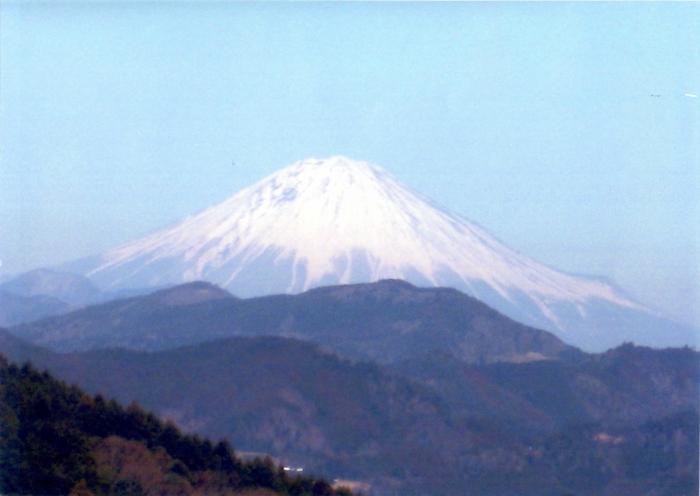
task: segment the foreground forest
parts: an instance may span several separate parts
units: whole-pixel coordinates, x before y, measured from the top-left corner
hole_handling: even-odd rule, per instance
[[[287,295],[241,300],[210,284],[199,282],[93,306],[0,331],[0,352],[17,365],[27,361],[86,392],[126,404],[135,402],[186,432],[234,443],[241,458],[270,455],[279,463],[323,476],[374,496],[563,496],[681,496],[698,494],[698,398],[700,394],[700,353],[690,348],[655,349],[626,344],[595,355],[571,347],[549,333],[515,323],[473,299],[449,289],[417,288],[401,281],[384,281],[372,284],[320,288],[300,295]],[[212,467],[188,464],[188,488],[210,494],[215,478],[197,478]],[[87,446],[91,458],[104,465],[104,453],[132,453],[112,439]],[[283,483],[247,483],[243,467],[232,482],[236,492],[253,484],[296,495]],[[115,435],[134,443],[142,441],[119,432],[96,432],[103,437]],[[95,435],[92,424],[84,425],[88,438]],[[124,459],[143,460],[137,452]],[[133,462],[140,470],[153,464]],[[172,459],[181,457],[165,446]]]
[[[164,422],[135,404],[124,408],[115,401],[89,395],[25,364],[20,367],[0,357],[0,493],[7,495],[70,495],[74,496],[105,495],[232,495],[346,496],[352,494],[343,488],[335,490],[325,481],[302,476],[291,477],[269,458],[245,462],[235,455],[229,443],[225,440],[215,443],[195,435],[184,435],[174,424]]]
[[[283,494],[331,494],[326,483],[305,479],[290,479],[268,460],[247,464],[231,454],[225,442],[214,445],[195,436],[181,434],[173,424],[165,424],[133,404],[125,409],[98,396],[99,391],[126,404],[134,400],[189,430],[214,439],[227,438],[241,449],[268,453],[330,477],[368,482],[375,495],[626,495],[695,495],[698,489],[697,353],[690,350],[654,350],[626,346],[572,365],[554,361],[473,366],[439,355],[397,365],[397,376],[373,364],[346,362],[307,343],[279,338],[237,338],[159,354],[111,350],[62,355],[37,348],[0,332],[0,349],[19,363],[28,359],[64,379],[79,383],[97,396],[90,396],[26,367],[2,366],[2,467],[8,467],[2,487],[5,493],[43,494],[47,488],[59,488],[49,494],[66,494],[80,483],[96,494],[157,494],[167,482],[166,494],[217,494],[261,487]],[[124,493],[125,479],[137,489]]]

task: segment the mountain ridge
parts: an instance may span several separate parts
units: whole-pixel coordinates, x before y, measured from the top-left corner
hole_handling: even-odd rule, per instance
[[[164,422],[132,401],[126,409],[111,399],[107,401],[100,395],[92,396],[26,364],[19,366],[9,362],[0,354],[0,415],[3,420],[0,442],[0,491],[9,495],[83,495],[88,496],[166,494],[185,496],[208,495],[229,496],[233,494],[295,496],[350,496],[350,490],[336,489],[323,480],[285,472],[268,458],[244,461],[234,453],[228,441],[212,442],[196,435],[184,434],[171,422]],[[0,329],[0,346],[6,336]]]
[[[572,353],[573,349],[550,333],[517,323],[477,300],[451,288],[418,288],[404,281],[386,280],[379,282],[317,288],[298,295],[277,295],[239,300],[209,283],[191,283],[141,296],[114,301],[10,328],[11,332],[32,342],[60,351],[74,351],[110,347],[149,350],[165,349],[230,336],[276,335],[311,340],[351,357],[387,362],[407,358],[431,349],[448,351],[469,362],[533,359],[558,356],[563,353]],[[181,304],[172,305],[174,294],[180,294],[177,299]],[[210,299],[199,299],[203,289]]]
[[[216,284],[241,297],[283,293],[297,294],[313,287],[375,281],[388,278],[403,279],[420,286],[449,286],[470,294],[518,321],[555,332],[558,336],[584,349],[599,350],[631,340],[672,345],[695,343],[694,331],[672,323],[598,278],[586,278],[563,273],[509,248],[477,224],[447,210],[399,182],[385,170],[373,164],[338,156],[325,159],[308,159],[294,163],[244,189],[229,198],[174,225],[108,251],[64,266],[81,272],[102,288],[121,288],[176,284],[202,279]]]
[[[0,351],[14,360],[29,360],[66,380],[127,403],[135,400],[190,431],[218,438],[226,436],[240,447],[268,452],[290,463],[302,463],[309,469],[370,482],[380,495],[463,495],[465,486],[482,495],[512,496],[515,487],[520,495],[559,496],[563,494],[680,495],[697,493],[697,432],[698,352],[685,349],[660,351],[627,345],[600,355],[581,355],[577,361],[548,361],[475,365],[441,357],[389,368],[372,363],[350,361],[309,342],[282,337],[234,337],[167,350],[150,352],[113,349],[61,354],[28,344],[0,329]]]

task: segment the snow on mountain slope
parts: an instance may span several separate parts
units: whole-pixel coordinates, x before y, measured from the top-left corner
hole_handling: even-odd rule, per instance
[[[295,163],[245,189],[221,203],[170,227],[81,263],[83,273],[105,289],[164,285],[202,279],[218,284],[240,297],[284,292],[295,293],[321,285],[374,281],[386,278],[400,278],[419,285],[454,287],[477,297],[515,319],[556,331],[565,340],[588,348],[600,347],[599,337],[608,337],[604,344],[621,342],[601,320],[618,327],[626,319],[653,318],[659,318],[603,281],[563,274],[520,254],[502,244],[482,228],[457,215],[448,212],[403,185],[380,167],[342,157],[321,160],[309,159]]]

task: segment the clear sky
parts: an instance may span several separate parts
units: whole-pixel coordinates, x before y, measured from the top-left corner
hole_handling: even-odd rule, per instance
[[[221,200],[250,183],[298,159],[341,154],[378,163],[407,184],[482,225],[512,247],[565,271],[609,276],[637,297],[687,321],[700,318],[700,100],[691,95],[700,93],[700,4],[659,3],[569,4],[394,3],[214,4],[197,3],[31,4],[3,1],[0,5],[0,260],[0,276],[99,252],[164,226]]]

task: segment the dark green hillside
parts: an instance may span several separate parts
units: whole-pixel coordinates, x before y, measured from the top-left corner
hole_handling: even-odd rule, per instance
[[[165,423],[136,405],[124,408],[114,401],[106,401],[100,396],[90,396],[26,365],[20,367],[10,364],[0,355],[0,490],[1,494],[62,495],[93,495],[218,494],[223,495],[244,494],[245,490],[266,488],[275,494],[290,495],[320,495],[349,494],[344,490],[335,491],[325,481],[302,477],[289,477],[269,460],[242,461],[236,457],[228,443],[224,441],[214,444],[195,435],[184,435],[173,424]]]
[[[162,350],[234,335],[277,335],[305,339],[327,346],[343,355],[385,363],[416,356],[431,350],[449,352],[468,362],[518,361],[557,356],[574,350],[549,333],[516,323],[480,302],[453,289],[439,288],[417,288],[403,281],[388,280],[375,283],[318,288],[299,295],[281,295],[239,300],[220,289],[206,283],[193,283],[164,290],[145,296],[115,301],[13,328],[13,334],[60,352],[115,347],[143,350]]]
[[[46,367],[59,377],[126,403],[135,400],[159,414],[175,420],[178,425],[214,438],[228,437],[246,450],[271,453],[286,463],[305,466],[319,472],[350,479],[424,477],[427,464],[434,460],[447,460],[461,451],[465,442],[485,445],[501,438],[496,430],[455,424],[439,397],[427,388],[389,374],[378,366],[366,363],[352,363],[309,343],[283,338],[233,338],[155,353],[120,350],[102,350],[66,355],[48,353],[0,332],[0,345],[25,359],[34,357],[40,366]],[[506,439],[499,439],[504,447],[512,443]]]
[[[626,345],[601,355],[581,355],[571,362],[544,361],[516,364],[470,365],[445,355],[427,355],[418,361],[404,362],[391,372],[384,366],[346,361],[312,344],[284,338],[233,338],[160,352],[111,350],[58,354],[30,345],[0,330],[0,349],[13,358],[30,360],[64,379],[126,403],[135,400],[186,429],[213,438],[229,438],[242,450],[268,452],[285,463],[339,478],[369,482],[378,495],[463,495],[466,487],[475,495],[524,496],[614,494],[618,496],[697,495],[697,474],[690,470],[697,461],[698,353],[687,349],[654,350]],[[111,442],[100,447],[101,456],[123,448],[148,465],[168,464],[158,457],[152,460],[132,446]]]

